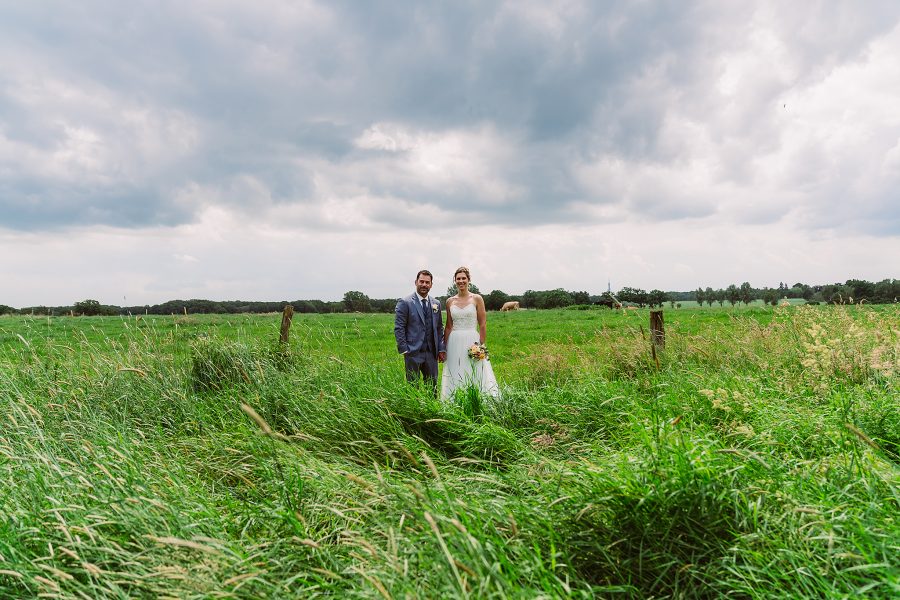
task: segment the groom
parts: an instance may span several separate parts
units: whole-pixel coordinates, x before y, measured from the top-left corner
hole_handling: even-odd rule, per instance
[[[432,386],[435,396],[437,395],[438,362],[443,362],[446,357],[443,335],[443,323],[440,303],[429,295],[433,282],[433,275],[428,270],[422,270],[417,273],[415,282],[416,292],[399,300],[396,305],[394,330],[398,351],[404,356],[406,379],[412,383],[418,381],[420,376]]]

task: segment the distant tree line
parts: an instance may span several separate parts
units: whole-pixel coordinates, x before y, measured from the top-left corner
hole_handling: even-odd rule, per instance
[[[900,280],[889,278],[876,283],[851,278],[847,282],[812,286],[800,283],[789,286],[781,282],[777,288],[753,288],[748,281],[718,289],[699,287],[693,291],[667,292],[656,289],[649,291],[625,286],[615,293],[607,292],[597,295],[582,291],[568,291],[562,288],[541,291],[529,290],[517,295],[495,290],[483,294],[487,310],[497,311],[508,301],[518,301],[522,308],[532,309],[632,305],[640,307],[661,307],[668,303],[674,308],[683,301],[694,301],[701,305],[748,304],[757,300],[774,305],[785,299],[802,299],[809,303],[834,303],[839,304],[862,303],[877,304],[896,303],[900,297]],[[396,298],[374,299],[359,291],[347,291],[341,301],[306,300],[282,301],[215,301],[199,299],[169,301],[157,305],[127,306],[105,305],[96,300],[86,299],[69,306],[36,306],[17,309],[0,303],[0,314],[69,315],[84,316],[107,315],[138,315],[266,313],[281,312],[286,305],[293,305],[295,313],[391,313],[396,305]],[[441,300],[455,292],[451,286]],[[480,293],[476,287],[472,286],[473,291]]]
[[[677,300],[693,300],[701,305],[705,303],[710,306],[717,302],[721,307],[726,302],[733,305],[740,303],[748,304],[756,300],[761,300],[766,304],[775,305],[785,299],[802,299],[810,303],[826,303],[843,304],[862,303],[881,304],[896,303],[900,297],[900,280],[889,278],[876,283],[852,278],[843,284],[838,283],[812,286],[801,283],[796,283],[790,287],[781,282],[777,288],[754,288],[747,282],[738,285],[732,284],[726,288],[714,290],[712,287],[698,288],[692,292],[678,293]]]

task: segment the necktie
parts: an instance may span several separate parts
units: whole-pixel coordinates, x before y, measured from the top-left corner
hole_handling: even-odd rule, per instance
[[[426,335],[426,347],[429,351],[433,351],[434,347],[434,341],[433,322],[430,308],[426,299],[422,299],[422,306],[424,314],[425,323],[427,328]]]

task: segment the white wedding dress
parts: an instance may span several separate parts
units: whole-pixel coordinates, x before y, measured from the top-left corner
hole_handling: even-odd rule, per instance
[[[479,342],[479,333],[477,327],[477,310],[474,302],[462,308],[451,304],[452,329],[446,343],[446,361],[444,362],[441,386],[441,398],[445,400],[453,398],[456,389],[474,386],[482,393],[495,397],[499,397],[499,388],[489,360],[474,360],[468,356],[468,350],[474,344]]]

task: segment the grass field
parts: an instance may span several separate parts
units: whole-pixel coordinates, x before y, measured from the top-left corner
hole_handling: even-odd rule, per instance
[[[792,598],[897,597],[900,593],[900,307],[793,307],[666,310],[666,348],[653,360],[647,338],[648,311],[569,310],[490,313],[488,342],[495,371],[505,391],[501,401],[442,405],[403,382],[402,363],[394,348],[391,315],[296,315],[288,348],[277,347],[280,315],[64,318],[0,317],[0,597],[93,598],[436,598],[451,597]]]

